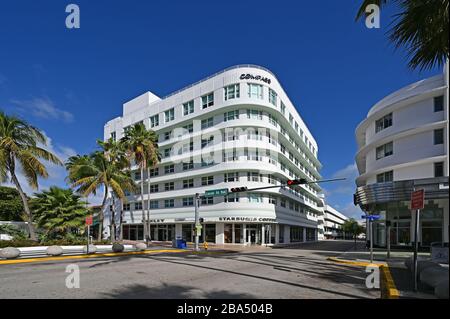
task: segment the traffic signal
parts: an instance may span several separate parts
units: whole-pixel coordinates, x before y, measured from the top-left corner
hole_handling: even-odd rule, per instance
[[[303,178],[299,179],[293,180],[288,180],[287,183],[288,186],[298,185],[302,184],[306,184],[307,182],[307,180]]]
[[[235,187],[237,188],[232,188],[229,190],[233,193],[239,192],[243,192],[247,191],[248,188],[246,187]]]

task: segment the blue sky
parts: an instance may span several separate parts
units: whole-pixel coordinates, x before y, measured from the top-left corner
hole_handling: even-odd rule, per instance
[[[103,136],[103,126],[105,122],[121,114],[122,103],[148,90],[160,96],[165,95],[231,65],[249,63],[265,66],[275,73],[319,144],[319,157],[323,165],[322,175],[326,178],[341,176],[349,177],[349,181],[325,185],[328,201],[346,214],[356,216],[361,215],[352,203],[355,173],[354,156],[356,149],[354,130],[372,105],[389,93],[417,80],[439,73],[440,69],[422,72],[408,70],[404,51],[394,49],[385,36],[394,8],[388,8],[382,12],[380,29],[367,29],[363,21],[355,22],[354,17],[360,1],[285,1],[216,1],[207,0],[161,1],[130,0],[126,1],[25,1],[3,1],[0,5],[0,109],[21,116],[44,131],[51,141],[50,148],[63,158],[77,153],[84,154],[96,148],[95,140]],[[81,13],[81,28],[68,30],[65,26],[65,7],[70,3],[78,3]],[[65,171],[60,168],[50,167],[51,178],[41,182],[42,188],[53,184],[64,185]]]

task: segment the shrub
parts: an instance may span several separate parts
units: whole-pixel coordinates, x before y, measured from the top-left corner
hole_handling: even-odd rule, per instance
[[[28,237],[27,233],[15,225],[5,224],[1,225],[0,226],[0,232],[1,234],[5,234],[13,237],[13,240],[23,240],[28,238]]]
[[[31,240],[25,239],[19,240],[21,239],[16,239],[18,240],[0,240],[0,248],[13,247],[23,247],[40,246],[41,244],[37,242]]]

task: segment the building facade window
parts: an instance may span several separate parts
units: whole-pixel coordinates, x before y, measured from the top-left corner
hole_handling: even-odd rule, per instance
[[[434,97],[434,112],[439,112],[444,110],[444,96],[437,96],[439,97]]]
[[[249,98],[263,99],[263,86],[258,84],[253,84],[249,83],[248,86],[248,92]]]
[[[116,132],[112,132],[110,135],[110,139],[114,141],[116,141]]]
[[[263,202],[262,195],[260,194],[252,193],[248,195],[249,197],[249,203],[261,203]]]
[[[174,199],[169,199],[164,201],[165,204],[165,208],[173,208],[174,206]]]
[[[166,174],[174,173],[174,166],[172,163],[171,165],[167,165],[164,167],[165,173]]]
[[[202,197],[201,200],[201,204],[204,205],[212,205],[214,203],[213,198],[214,197]]]
[[[377,183],[381,183],[392,182],[393,180],[393,171],[389,171],[377,175]]]
[[[273,90],[269,88],[269,101],[272,105],[277,106],[277,93]]]
[[[236,111],[232,111],[224,113],[224,120],[225,122],[228,121],[239,119],[239,110],[234,110]]]
[[[159,176],[159,168],[152,168],[154,169],[150,169],[150,177],[151,177]]]
[[[205,139],[201,139],[201,148],[204,148],[209,146],[213,144],[214,140],[214,136],[210,136],[210,137]]]
[[[186,179],[188,180],[183,180],[183,188],[193,188],[194,186],[194,180],[192,179]]]
[[[225,173],[224,176],[224,182],[238,182],[239,180],[239,174],[238,172],[235,172],[231,173]]]
[[[227,86],[224,88],[224,92],[225,100],[240,98],[240,84],[234,84],[232,85]]]
[[[142,202],[135,202],[134,205],[134,209],[137,210],[142,210]]]
[[[165,122],[169,122],[174,120],[175,118],[174,112],[174,108],[170,109],[166,111],[165,112]]]
[[[254,110],[247,110],[247,118],[249,119],[262,120],[262,111]]]
[[[188,198],[183,198],[182,201],[182,205],[185,207],[189,206],[193,206],[194,202],[194,201],[193,197],[186,197]]]
[[[205,129],[213,126],[213,117],[210,117],[210,118],[202,120],[201,123],[201,129]]]
[[[184,126],[183,125],[183,129],[189,133],[192,133],[193,131],[193,124],[189,124]]]
[[[159,191],[159,187],[158,184],[153,184],[151,185],[150,186],[150,193],[155,193]]]
[[[229,203],[239,202],[239,194],[229,194],[231,195],[224,196],[224,202]]]
[[[155,115],[150,117],[150,125],[152,128],[155,127],[159,126],[159,114],[157,114]]]
[[[130,203],[126,203],[124,204],[123,205],[123,210],[126,211],[130,211],[131,207]]]
[[[439,145],[444,143],[444,130],[442,129],[436,129],[438,130],[434,130],[434,145]]]
[[[157,200],[154,200],[150,201],[150,208],[153,209],[158,209],[159,207],[159,202]]]
[[[390,142],[376,148],[376,158],[377,160],[391,155],[393,154],[393,142]]]
[[[280,109],[282,114],[285,115],[286,109],[286,108],[285,104],[281,101],[280,105]]]
[[[213,185],[214,183],[214,176],[204,176],[206,177],[202,177],[202,186]]]
[[[392,113],[386,115],[380,119],[379,118],[376,122],[375,128],[376,126],[376,133],[377,133],[393,125],[393,118]]]
[[[184,162],[183,165],[183,171],[190,170],[194,168],[194,164],[192,159],[190,162]]]
[[[443,177],[444,175],[444,162],[437,162],[435,163],[434,164],[434,176],[437,177]]]
[[[204,109],[206,108],[214,105],[214,95],[213,93],[209,93],[209,94],[202,96],[202,108]]]
[[[194,112],[194,101],[192,100],[183,104],[183,113],[185,116],[190,114]]]
[[[169,183],[165,183],[165,191],[170,191],[174,190],[174,182],[167,182]]]

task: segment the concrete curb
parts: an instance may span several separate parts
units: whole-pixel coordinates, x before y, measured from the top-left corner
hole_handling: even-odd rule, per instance
[[[210,255],[219,254],[236,253],[236,251],[228,250],[221,250],[195,251],[183,249],[155,249],[151,250],[138,251],[122,252],[108,252],[104,253],[72,255],[49,257],[37,257],[33,258],[13,259],[0,259],[0,265],[12,264],[31,263],[35,262],[56,261],[75,259],[99,258],[104,257],[117,257],[131,255],[139,255],[159,253],[190,253],[196,255]]]
[[[117,257],[131,255],[139,255],[157,253],[178,253],[187,252],[186,250],[174,249],[162,249],[158,250],[154,250],[136,251],[130,252],[112,253],[114,252],[108,253],[100,253],[89,255],[74,255],[54,257],[40,257],[36,258],[20,259],[0,260],[0,265],[11,264],[31,263],[36,262],[56,261],[60,261],[74,259],[82,259],[108,257]]]
[[[390,272],[388,265],[383,263],[374,263],[359,261],[346,260],[334,257],[330,257],[326,259],[328,260],[337,263],[356,266],[365,267],[372,265],[378,266],[380,270],[380,281],[381,299],[397,299],[401,296],[395,285],[395,283]]]

